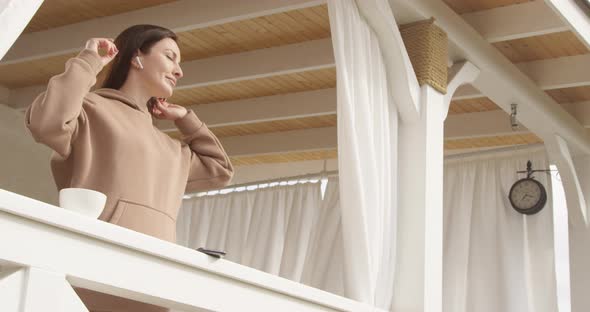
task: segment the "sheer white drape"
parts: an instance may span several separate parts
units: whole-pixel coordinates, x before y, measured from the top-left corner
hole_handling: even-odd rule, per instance
[[[389,308],[392,299],[395,256],[397,197],[397,139],[398,115],[390,97],[383,59],[376,35],[361,16],[354,0],[327,0],[337,72],[337,98],[339,167],[344,257],[345,295],[356,300],[384,308]]]
[[[517,175],[516,171],[525,170],[527,160],[532,160],[533,169],[549,169],[549,163],[543,150],[514,152],[449,160],[445,164],[444,191],[444,311],[452,312],[485,311],[532,312],[557,311],[556,285],[554,262],[551,177],[543,172],[534,174],[535,178],[546,186],[548,198],[545,208],[536,215],[526,216],[518,213],[512,209],[508,196],[511,185],[524,175]]]
[[[343,274],[343,250],[339,187],[338,178],[329,178],[323,201],[320,205],[320,210],[316,219],[316,223],[312,226],[312,230],[302,282],[308,285],[343,296],[344,295]]]
[[[310,244],[310,236],[322,210],[320,183],[306,183],[287,186],[277,186],[252,191],[234,192],[222,195],[198,197],[184,200],[178,216],[177,231],[177,240],[179,244],[195,249],[201,247],[226,251],[228,260],[296,281],[300,283]],[[318,275],[316,283],[323,283]],[[321,236],[321,232],[313,234]]]
[[[177,238],[179,244],[192,248],[204,247],[227,251],[226,259],[343,296],[343,260],[341,216],[339,202],[339,184],[337,178],[329,178],[323,201],[320,194],[320,183],[311,183],[289,186],[273,187],[244,192],[235,192],[223,195],[199,197],[184,200],[179,215],[177,226]]]

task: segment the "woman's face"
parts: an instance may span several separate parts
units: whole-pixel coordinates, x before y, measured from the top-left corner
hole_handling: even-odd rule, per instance
[[[165,38],[156,43],[150,50],[149,54],[140,54],[140,59],[144,69],[139,71],[143,83],[149,90],[151,95],[155,97],[168,98],[172,96],[174,88],[179,80],[183,75],[180,65],[180,52],[177,44],[173,39]]]

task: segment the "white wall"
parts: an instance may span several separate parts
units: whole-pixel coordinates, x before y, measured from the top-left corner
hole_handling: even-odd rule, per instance
[[[24,115],[21,113],[5,105],[0,104],[0,188],[55,205],[57,204],[57,191],[51,173],[49,165],[51,150],[43,145],[36,143],[28,133],[24,125]]]

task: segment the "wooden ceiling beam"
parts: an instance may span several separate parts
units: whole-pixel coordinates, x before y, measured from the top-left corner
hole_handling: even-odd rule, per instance
[[[590,71],[588,71],[588,64],[590,64],[590,54],[580,55],[535,61],[519,63],[516,64],[518,68],[530,78],[543,90],[548,90],[557,89],[590,85]]]
[[[482,37],[491,43],[547,34],[559,32],[568,31],[568,27],[554,11],[542,1],[533,1],[464,14],[460,16],[483,36]]]
[[[590,62],[590,54],[581,55],[527,62],[517,63],[516,66],[532,80],[536,83],[539,88],[543,90],[551,90],[590,85],[590,71],[586,70]],[[485,96],[480,91],[471,85],[466,85],[459,88],[452,98],[456,100],[477,98]]]

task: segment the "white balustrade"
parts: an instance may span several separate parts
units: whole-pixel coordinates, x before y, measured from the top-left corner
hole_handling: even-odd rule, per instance
[[[87,311],[71,287],[79,287],[183,311],[382,311],[376,308],[314,288],[222,259],[217,259],[193,250],[102,221],[91,219],[39,201],[0,189],[0,298],[0,311]]]

